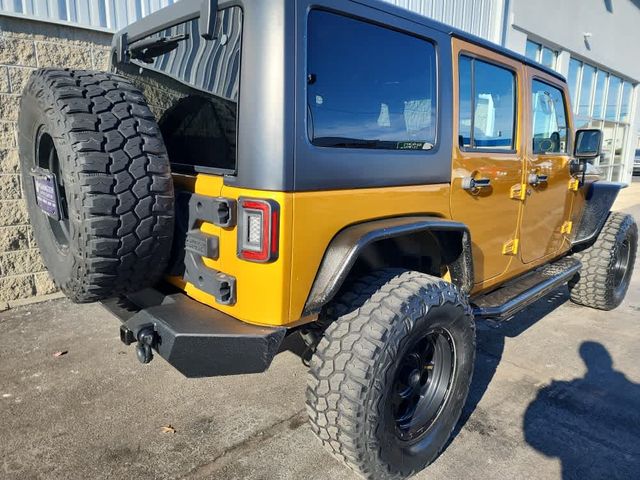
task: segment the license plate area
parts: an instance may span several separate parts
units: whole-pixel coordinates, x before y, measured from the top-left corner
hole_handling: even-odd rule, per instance
[[[56,220],[60,220],[60,206],[58,186],[56,175],[48,170],[41,168],[35,168],[31,170],[31,175],[33,179],[36,199],[37,204],[44,214]]]

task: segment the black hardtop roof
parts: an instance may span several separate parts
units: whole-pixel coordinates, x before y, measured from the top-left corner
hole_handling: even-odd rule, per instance
[[[566,81],[563,75],[524,56],[499,45],[409,10],[381,0],[350,0],[348,1],[379,10],[384,12],[416,23],[481,46],[521,62],[555,77],[562,81]],[[172,25],[198,17],[203,4],[203,0],[181,0],[161,9],[122,29],[114,37],[114,46],[116,43],[116,39],[126,33],[130,42],[134,42],[144,37],[162,30]],[[239,3],[233,0],[218,0],[221,8]]]

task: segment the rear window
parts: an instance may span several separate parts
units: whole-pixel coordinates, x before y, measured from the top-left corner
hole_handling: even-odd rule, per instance
[[[325,147],[426,150],[433,148],[436,140],[436,62],[434,45],[429,41],[376,25],[320,10],[310,11],[308,23],[307,118],[308,137],[314,145]]]
[[[187,35],[174,50],[156,57],[149,64],[139,60],[131,60],[136,64],[134,68],[125,70],[143,91],[148,102],[158,121],[174,171],[196,171],[228,173],[236,170],[236,147],[242,17],[242,11],[239,6],[221,10],[218,14],[215,39],[208,41],[200,36],[197,19],[177,25],[152,36],[166,36]]]

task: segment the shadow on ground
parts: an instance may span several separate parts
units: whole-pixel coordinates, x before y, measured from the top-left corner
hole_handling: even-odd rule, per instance
[[[579,353],[587,369],[585,376],[569,381],[555,381],[540,390],[536,398],[528,407],[524,417],[523,428],[525,439],[534,448],[549,457],[557,457],[561,462],[563,480],[577,479],[581,480],[623,478],[640,478],[640,445],[637,440],[640,430],[640,385],[629,381],[623,373],[613,369],[613,361],[607,349],[601,343],[588,341],[581,344]]]
[[[560,459],[563,480],[627,479],[640,477],[640,385],[630,381],[623,373],[613,369],[613,360],[603,344],[588,341],[581,344],[579,353],[587,369],[585,376],[569,381],[554,381],[540,389],[526,411],[523,422],[523,431],[526,442],[545,456]],[[569,299],[566,287],[544,298],[506,322],[477,321],[478,348],[474,377],[461,419],[449,442],[454,439],[466,424],[492,381],[504,352],[505,340],[520,335]],[[541,361],[545,360],[541,351]]]

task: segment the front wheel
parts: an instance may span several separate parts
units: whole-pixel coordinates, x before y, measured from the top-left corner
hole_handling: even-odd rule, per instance
[[[631,215],[613,212],[609,216],[594,244],[574,255],[582,262],[582,270],[569,282],[570,298],[574,303],[602,310],[611,310],[619,306],[623,300],[628,289],[635,262],[638,240],[638,231],[636,223]]]
[[[419,272],[385,269],[358,280],[327,310],[337,316],[326,330],[311,361],[307,395],[307,407],[313,431],[331,452],[365,478],[378,479],[405,478],[423,469],[437,457],[449,438],[461,414],[470,387],[475,355],[475,330],[472,313],[465,296],[452,284]]]

